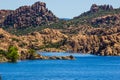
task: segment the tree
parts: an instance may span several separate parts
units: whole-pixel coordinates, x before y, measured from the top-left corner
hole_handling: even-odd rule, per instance
[[[18,49],[14,46],[9,46],[7,54],[7,58],[10,59],[11,62],[17,62],[17,61],[19,57],[18,53]]]

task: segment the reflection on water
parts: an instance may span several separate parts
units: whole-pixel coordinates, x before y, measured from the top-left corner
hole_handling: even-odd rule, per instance
[[[76,53],[72,53],[62,52],[57,53],[59,52],[37,52],[37,53],[42,55],[45,56],[68,56],[73,55],[75,57],[88,57],[93,56],[95,55],[87,54]]]

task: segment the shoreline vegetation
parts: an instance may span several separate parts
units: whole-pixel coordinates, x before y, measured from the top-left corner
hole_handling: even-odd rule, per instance
[[[75,57],[71,56],[73,55],[67,56],[43,56],[39,54],[37,54],[35,50],[31,49],[28,51],[28,55],[25,56],[27,57],[23,59],[23,57],[26,57],[24,56],[20,56],[18,52],[18,49],[14,46],[10,46],[8,49],[8,51],[0,50],[0,63],[3,62],[13,62],[14,63],[18,61],[19,60],[75,60]]]
[[[48,10],[48,8],[46,8],[46,3],[42,2],[37,2],[30,6],[22,6],[15,10],[0,10],[0,61],[3,62],[15,62],[18,60],[33,59],[31,60],[38,59],[69,59],[74,59],[74,57],[72,56],[63,56],[59,57],[55,56],[51,57],[43,56],[34,52],[38,50],[49,52],[64,52],[81,53],[85,54],[87,53],[100,56],[120,56],[120,8],[118,8],[114,9],[111,5],[99,5],[93,4],[90,9],[90,10],[85,12],[79,16],[75,17],[72,19],[68,20],[60,19],[53,14],[52,11]]]

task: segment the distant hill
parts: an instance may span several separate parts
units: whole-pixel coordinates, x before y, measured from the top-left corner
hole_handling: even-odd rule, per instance
[[[2,16],[4,17],[0,19],[1,22],[0,23],[2,26],[6,27],[10,28],[8,27],[18,28],[22,28],[31,27],[31,26],[33,27],[40,26],[44,24],[50,25],[49,24],[59,21],[58,20],[58,19],[51,11],[46,8],[46,4],[43,2],[37,2],[32,5],[30,6],[22,6],[15,10],[11,12],[6,10],[6,12],[4,11],[5,14],[0,14],[0,16]],[[4,12],[2,11],[0,11],[0,12]]]
[[[58,19],[51,11],[46,8],[46,4],[42,2],[36,2],[36,3],[30,6],[22,6],[15,10],[16,11],[10,10],[1,10],[0,13],[0,26],[1,26],[10,32],[17,34],[24,34],[32,32],[41,30],[47,28],[63,29],[62,32],[65,33],[69,33],[67,34],[73,33],[71,34],[77,33],[82,30],[87,30],[88,25],[90,27],[88,28],[93,27],[108,27],[119,26],[120,24],[120,8],[115,9],[110,5],[99,5],[93,4],[90,8],[90,10],[83,13],[78,16],[73,18],[73,19],[66,18],[62,18]],[[14,29],[9,29],[9,28],[13,28]],[[17,28],[17,33],[16,31]]]
[[[110,5],[99,5],[93,4],[90,9],[89,11],[85,12],[80,15],[76,17],[75,16],[73,20],[70,20],[74,23],[81,24],[87,24],[93,27],[109,27],[117,25],[120,25],[119,21],[120,19],[120,15],[119,17],[120,12],[120,8],[115,9]]]

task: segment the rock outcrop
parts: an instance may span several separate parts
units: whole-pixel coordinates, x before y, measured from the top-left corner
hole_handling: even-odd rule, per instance
[[[90,12],[95,13],[93,12],[97,12],[101,10],[107,11],[112,10],[113,10],[113,7],[110,5],[99,5],[93,4],[90,9]]]
[[[17,9],[8,15],[6,15],[6,17],[4,21],[4,26],[18,28],[35,27],[38,26],[45,24],[49,25],[50,24],[54,22],[57,22],[58,20],[58,19],[51,11],[46,8],[46,4],[42,2],[37,2],[31,6],[22,6]]]
[[[88,16],[91,16],[92,18],[92,15],[97,14],[100,12],[102,13],[99,15],[97,16],[99,16],[104,12],[110,12],[114,11],[115,9],[110,5],[105,5],[107,4],[103,5],[92,4],[92,5],[89,11],[87,11],[76,17],[73,18],[75,19],[87,16],[87,18],[85,19],[90,18]],[[115,12],[113,12],[113,13],[114,13]]]
[[[71,55],[69,56],[36,56],[35,59],[46,60],[75,60],[75,58]]]
[[[90,23],[95,26],[100,27],[108,27],[119,26],[120,24],[120,14],[116,14],[112,15],[108,15],[95,18],[94,17]]]
[[[118,26],[114,26],[116,27],[112,27],[98,28],[94,28],[90,29],[85,33],[88,35],[94,35],[103,36],[115,34],[120,32],[120,27]]]
[[[120,55],[120,47],[119,43],[120,45],[119,39],[120,41],[120,33],[116,33],[114,34],[103,36],[99,35],[101,36],[97,35],[85,35],[79,34],[75,36],[74,36],[69,40],[67,41],[67,45],[70,45],[65,47],[67,48],[67,49],[74,52],[87,53],[89,53],[97,55],[114,55],[112,56]]]
[[[0,10],[0,26],[1,26],[5,25],[4,24],[3,25],[4,21],[9,14],[13,12],[12,10]]]

